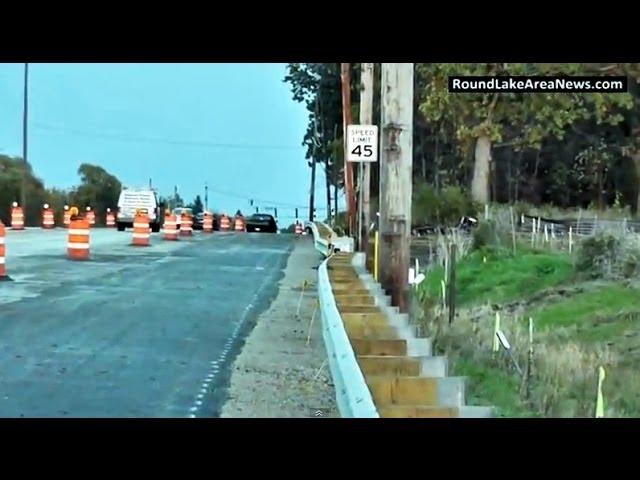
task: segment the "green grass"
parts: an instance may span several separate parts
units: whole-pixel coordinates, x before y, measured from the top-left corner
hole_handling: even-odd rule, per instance
[[[531,404],[520,399],[520,376],[483,350],[479,350],[470,325],[458,323],[458,329],[450,339],[451,346],[446,349],[451,358],[453,374],[468,377],[468,403],[475,405],[493,405],[499,417],[574,416],[591,416],[591,380],[595,381],[596,368],[603,360],[607,369],[605,396],[613,416],[638,416],[640,411],[638,366],[640,362],[640,287],[609,281],[583,281],[575,273],[572,260],[566,253],[535,250],[522,245],[516,257],[506,249],[487,248],[473,252],[457,264],[457,305],[463,309],[490,302],[500,304],[535,299],[525,314],[534,318],[539,341],[545,342],[545,363],[538,359],[540,371],[534,370]],[[440,298],[443,268],[438,268],[430,272],[419,288],[423,297]],[[572,288],[560,290],[555,288],[570,283]],[[548,290],[551,295],[535,295]],[[527,337],[521,330],[519,339]],[[574,350],[567,352],[568,343]],[[520,345],[520,354],[526,346]]]
[[[535,415],[519,397],[519,384],[516,376],[508,373],[503,369],[460,358],[455,361],[453,369],[456,375],[467,376],[469,382],[467,390],[469,398],[467,404],[472,405],[492,405],[496,409],[495,416],[502,417],[534,417]]]
[[[601,286],[543,306],[529,313],[535,320],[537,328],[546,330],[577,326],[577,340],[589,342],[596,341],[605,341],[623,333],[633,325],[635,317],[631,314],[640,311],[640,290],[617,284],[610,284]]]
[[[563,253],[540,252],[532,250],[519,250],[517,257],[505,250],[483,249],[474,252],[457,264],[456,279],[457,305],[464,306],[490,301],[501,303],[529,297],[542,290],[565,283],[573,277],[573,269],[569,256]],[[430,297],[441,297],[441,283],[444,273],[443,268],[440,267],[431,271],[422,287]]]

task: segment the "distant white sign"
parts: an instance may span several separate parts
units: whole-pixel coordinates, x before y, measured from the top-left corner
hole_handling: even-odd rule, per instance
[[[378,127],[374,125],[347,125],[347,142],[348,156],[347,158],[349,162],[376,162],[378,159]]]

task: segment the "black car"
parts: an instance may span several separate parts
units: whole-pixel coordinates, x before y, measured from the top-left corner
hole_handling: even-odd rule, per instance
[[[193,223],[192,228],[195,230],[202,230],[203,228],[204,213],[198,213],[193,219]]]
[[[246,221],[246,232],[260,232],[277,233],[278,228],[275,220],[273,216],[269,214],[254,214],[249,217]]]

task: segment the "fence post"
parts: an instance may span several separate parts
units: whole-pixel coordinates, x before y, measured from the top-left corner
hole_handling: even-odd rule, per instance
[[[450,247],[450,259],[449,263],[450,267],[448,286],[449,291],[448,298],[448,302],[449,324],[452,324],[453,320],[455,316],[455,302],[456,280],[456,244],[451,242]]]

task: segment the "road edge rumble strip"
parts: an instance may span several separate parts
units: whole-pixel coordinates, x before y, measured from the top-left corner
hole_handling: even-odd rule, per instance
[[[318,285],[323,325],[323,334],[336,391],[336,399],[342,417],[397,418],[488,418],[493,416],[493,408],[466,405],[466,377],[448,376],[448,362],[446,357],[432,355],[432,339],[418,337],[418,328],[410,323],[408,315],[399,313],[398,308],[390,306],[390,298],[366,270],[364,253],[329,252],[318,270]],[[331,238],[323,224],[312,229],[315,235],[319,234]]]

